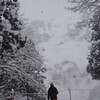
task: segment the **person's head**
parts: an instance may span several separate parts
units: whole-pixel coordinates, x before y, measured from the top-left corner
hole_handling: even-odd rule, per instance
[[[52,83],[49,85],[52,87],[54,87],[54,84]]]

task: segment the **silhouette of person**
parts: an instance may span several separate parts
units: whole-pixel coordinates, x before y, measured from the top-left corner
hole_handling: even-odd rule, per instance
[[[12,87],[11,94],[11,100],[14,100],[14,97],[15,93],[13,88]]]
[[[53,100],[57,100],[57,96],[58,92],[57,88],[55,87],[53,83],[51,83],[49,88],[48,91],[48,100],[51,100],[49,99]]]

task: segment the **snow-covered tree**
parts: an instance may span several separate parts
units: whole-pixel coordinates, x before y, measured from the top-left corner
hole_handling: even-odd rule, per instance
[[[11,66],[12,66],[14,65],[9,65],[7,62],[6,56],[7,58],[7,55],[9,59],[11,55],[15,55],[18,50],[22,47],[24,47],[24,46],[26,42],[26,38],[23,38],[21,35],[21,31],[23,28],[23,24],[20,18],[19,17],[19,4],[18,0],[0,0],[0,81],[1,79],[0,84],[1,88],[4,84],[5,83],[6,83],[5,85],[9,84],[8,83],[8,79],[10,83],[10,79],[11,73],[13,73],[12,78],[15,73],[13,70],[14,70],[14,67],[11,71]]]
[[[87,67],[88,74],[89,72],[91,74],[93,79],[100,80],[100,9],[97,9],[99,10],[95,12],[93,17],[92,20],[92,31],[93,29],[91,36],[91,43],[90,54],[88,58],[89,63]]]
[[[18,0],[0,0],[0,88],[2,89],[0,89],[2,93],[6,93],[7,92],[13,88],[18,92],[26,92],[27,90],[27,86],[28,86],[36,92],[42,92],[41,94],[45,92],[44,81],[43,81],[45,77],[41,74],[44,72],[45,72],[45,68],[42,68],[43,62],[41,57],[39,53],[36,49],[35,44],[31,41],[27,41],[27,37],[22,37],[23,28],[24,28],[23,22],[20,17],[19,14],[19,4]]]
[[[2,68],[0,76],[0,83],[1,81],[0,85],[2,89],[0,90],[3,90],[3,93],[10,91],[13,88],[16,92],[25,93],[40,93],[41,91],[41,95],[45,95],[45,89],[44,82],[45,76],[43,74],[46,70],[43,66],[42,68],[43,63],[42,59],[38,51],[36,50],[35,45],[32,41],[28,41],[25,45],[25,47],[24,47],[18,51],[15,55],[9,55],[9,54],[5,56],[4,57],[6,63],[1,63],[2,67],[0,67],[1,68]],[[31,96],[33,95],[28,95]]]
[[[26,36],[24,39],[21,35],[21,30],[23,29],[23,25],[22,21],[19,17],[19,4],[18,0],[0,0],[0,55],[2,59],[4,55],[9,52],[10,53],[16,52],[16,51],[22,47],[24,47],[26,40]]]
[[[91,42],[90,40],[91,45],[90,49],[90,53],[88,57],[88,61],[89,63],[87,67],[87,72],[90,73],[93,79],[100,80],[100,0],[72,0],[69,2],[73,3],[72,7],[70,8],[75,11],[80,11],[82,12],[83,10],[84,14],[88,14],[88,19],[87,17],[88,23],[92,31],[91,34]]]
[[[100,1],[98,0],[67,0],[70,4],[71,2],[71,4],[69,8],[70,9],[76,11],[81,11],[85,13],[88,12],[94,13],[97,9],[98,11],[99,6],[100,7],[99,3],[100,5]]]

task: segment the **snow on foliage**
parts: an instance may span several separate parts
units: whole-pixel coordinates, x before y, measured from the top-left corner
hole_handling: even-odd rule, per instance
[[[27,41],[27,37],[22,38],[22,31],[24,26],[20,17],[19,16],[19,4],[18,0],[0,0],[0,86],[1,88],[0,93],[1,91],[4,95],[5,94],[11,90],[12,88],[17,92],[37,92],[38,93],[42,92],[41,95],[46,92],[45,89],[44,82],[45,76],[43,76],[43,73],[47,70],[41,66],[44,64],[42,58],[37,50],[35,44],[30,40],[31,41]]]

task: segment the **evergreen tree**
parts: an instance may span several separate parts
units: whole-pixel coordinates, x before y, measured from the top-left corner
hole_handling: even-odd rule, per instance
[[[82,11],[86,13],[84,14],[89,14],[88,18],[87,21],[88,19],[88,24],[92,31],[91,34],[91,39],[90,43],[91,43],[90,49],[90,53],[88,57],[88,62],[89,62],[87,67],[87,71],[90,75],[91,73],[92,78],[98,80],[100,80],[100,7],[99,3],[100,5],[100,0],[92,0],[94,1],[88,0],[71,0],[70,2],[74,4],[73,7],[69,8],[75,11],[79,11],[83,12]]]
[[[45,89],[44,82],[45,76],[43,74],[46,70],[43,66],[42,68],[43,63],[42,59],[39,53],[36,49],[34,43],[32,41],[28,41],[30,42],[27,42],[23,48],[18,51],[15,55],[9,55],[4,58],[5,60],[6,58],[5,65],[3,62],[2,64],[0,76],[0,86],[2,89],[0,90],[3,90],[3,94],[7,93],[13,88],[16,92],[25,93],[37,93],[41,92],[40,98],[41,97],[42,99],[41,95],[45,95]],[[33,95],[29,95],[27,96],[34,97]]]
[[[44,93],[45,89],[43,81],[45,77],[41,73],[45,71],[45,68],[42,68],[43,61],[38,51],[37,51],[33,42],[27,42],[27,37],[22,37],[21,33],[24,27],[21,19],[19,16],[19,4],[18,0],[0,0],[0,86],[1,90],[0,91],[4,94],[11,90],[11,88],[13,88],[18,92],[26,92],[28,86],[36,92],[40,92]],[[37,91],[38,89],[39,87],[39,91]]]
[[[89,63],[87,67],[87,72],[91,74],[93,79],[100,80],[100,9],[97,9],[99,10],[95,12],[93,17],[92,20],[92,31],[93,29],[91,36],[91,41],[90,54],[88,58]]]
[[[15,52],[22,47],[24,47],[26,40],[26,36],[24,40],[21,35],[21,31],[23,28],[23,24],[20,18],[19,17],[18,13],[19,9],[19,4],[18,0],[0,0],[0,55],[3,59],[3,56],[7,53],[11,53]]]

